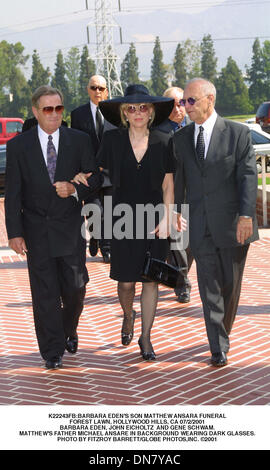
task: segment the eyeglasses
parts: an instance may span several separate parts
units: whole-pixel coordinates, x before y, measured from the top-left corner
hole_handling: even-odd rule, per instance
[[[140,104],[139,106],[131,105],[129,105],[126,109],[127,112],[131,114],[134,114],[137,110],[143,113],[147,112],[149,108],[147,104]]]
[[[42,108],[39,109],[41,109],[43,113],[48,115],[53,113],[54,110],[57,114],[61,114],[64,110],[64,105],[58,105],[55,107],[51,106],[47,106]]]
[[[89,87],[92,91],[96,91],[98,90],[102,92],[104,92],[106,89],[106,87],[96,86],[91,86]]]
[[[193,106],[197,101],[199,101],[206,96],[207,96],[209,95],[204,95],[204,96],[198,99],[190,97],[186,99],[182,99],[179,101],[179,105],[181,106],[185,106],[186,102],[187,102],[191,105]]]

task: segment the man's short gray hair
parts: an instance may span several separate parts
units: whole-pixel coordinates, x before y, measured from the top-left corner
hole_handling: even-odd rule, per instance
[[[61,91],[59,89],[51,87],[50,85],[42,85],[36,89],[32,96],[32,106],[35,106],[33,107],[38,108],[39,104],[39,100],[42,96],[57,95],[61,98],[62,104],[63,102],[63,95]]]
[[[190,80],[186,83],[186,87],[193,83],[198,82],[202,83],[201,84],[202,91],[207,95],[211,94],[213,95],[215,100],[216,100],[216,89],[214,84],[208,80],[201,77],[196,77]]]

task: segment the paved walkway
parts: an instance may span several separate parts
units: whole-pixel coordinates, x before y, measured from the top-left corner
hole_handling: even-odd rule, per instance
[[[65,353],[62,370],[46,371],[38,350],[33,324],[26,260],[8,250],[4,224],[3,203],[1,198],[0,203],[0,268],[1,272],[0,293],[0,404],[7,405],[203,405],[270,405],[270,295],[269,283],[270,273],[270,229],[261,231],[261,239],[252,245],[249,252],[238,313],[231,336],[231,347],[228,366],[219,370],[209,365],[209,352],[196,278],[195,265],[191,267],[192,297],[190,304],[178,304],[171,289],[161,288],[157,314],[152,333],[152,340],[158,360],[152,363],[144,362],[139,354],[137,342],[140,332],[139,295],[141,289],[138,285],[135,308],[138,312],[133,342],[128,348],[121,347],[120,336],[122,317],[116,291],[116,283],[109,278],[109,266],[104,264],[100,257],[86,259],[91,281],[88,285],[85,306],[79,326],[79,351],[75,356]]]

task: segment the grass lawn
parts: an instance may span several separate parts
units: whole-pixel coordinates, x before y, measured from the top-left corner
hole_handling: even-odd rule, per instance
[[[258,180],[258,185],[261,186],[262,184],[262,178],[259,177]],[[270,177],[266,177],[266,184],[269,185],[270,185]]]
[[[255,114],[250,114],[252,115],[240,115],[228,116],[224,116],[224,118],[232,120],[234,120],[242,122],[246,121],[248,119],[254,118],[255,116]]]

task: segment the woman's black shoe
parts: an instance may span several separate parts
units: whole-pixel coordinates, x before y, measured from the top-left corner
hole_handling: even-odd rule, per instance
[[[153,349],[150,352],[144,351],[141,341],[141,338],[139,338],[138,342],[141,352],[141,354],[144,360],[149,361],[156,360],[156,356]],[[151,346],[152,348],[152,345]]]
[[[134,324],[136,315],[136,311],[134,309],[132,312],[132,316],[130,328],[127,328],[126,324],[129,323],[129,317],[125,314],[124,313],[123,323],[122,327],[121,334],[122,345],[127,346],[130,344],[133,338],[134,330]],[[129,332],[126,331],[129,330]]]

